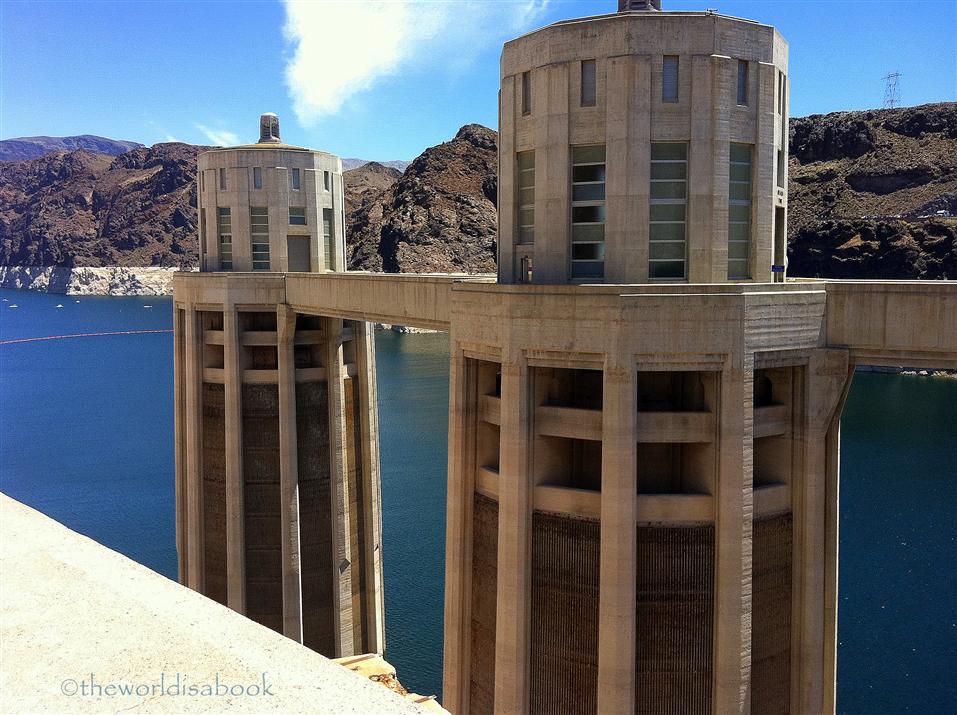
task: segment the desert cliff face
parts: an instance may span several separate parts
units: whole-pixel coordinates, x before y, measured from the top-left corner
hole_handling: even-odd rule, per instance
[[[394,184],[376,196],[369,197],[348,216],[348,254],[350,269],[396,272],[449,272],[494,273],[496,256],[497,132],[474,123],[462,127],[452,140],[427,150],[414,161]]]
[[[791,120],[789,235],[790,276],[849,278],[957,278],[957,219],[935,215],[941,211],[957,216],[957,103],[889,110],[835,113]],[[134,149],[116,157],[84,150],[56,153],[26,161],[0,164],[0,266],[136,266],[191,267],[196,265],[195,162],[203,147],[174,143]],[[452,140],[426,150],[403,172],[373,162],[345,172],[349,268],[399,272],[495,272],[497,135],[493,130],[474,124],[463,127]]]
[[[957,104],[949,103],[900,109],[837,113],[796,119],[791,121],[791,154],[789,200],[789,276],[845,278],[928,279],[957,278],[957,219],[936,215],[939,211],[957,217]]]
[[[132,150],[118,156],[91,153],[84,150],[47,155],[31,161],[0,164],[0,266],[193,266],[197,263],[195,189],[196,155],[207,148],[170,142]]]

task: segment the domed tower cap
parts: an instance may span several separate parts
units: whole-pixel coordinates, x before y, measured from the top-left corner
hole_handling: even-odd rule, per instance
[[[281,143],[279,121],[279,117],[274,113],[265,113],[260,116],[260,134],[259,143]]]
[[[618,12],[635,11],[661,11],[661,0],[618,0]]]

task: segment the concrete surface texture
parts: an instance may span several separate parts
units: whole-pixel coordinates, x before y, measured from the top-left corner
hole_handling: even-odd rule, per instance
[[[238,614],[78,534],[5,495],[0,495],[0,519],[4,532],[0,544],[0,571],[3,575],[0,616],[0,710],[5,713],[149,712],[153,713],[262,712],[353,714],[430,712],[415,703]],[[217,677],[220,688],[229,687],[234,693],[216,694]],[[186,692],[191,685],[197,688],[196,696]],[[133,688],[133,694],[123,694],[121,688]]]

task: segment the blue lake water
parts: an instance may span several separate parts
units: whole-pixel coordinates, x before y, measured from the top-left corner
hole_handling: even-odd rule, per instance
[[[841,714],[957,713],[957,464],[957,380],[874,374],[857,374],[842,421],[842,451],[838,700]],[[0,490],[171,578],[176,578],[173,484],[172,341],[171,333],[78,338],[0,345]],[[388,657],[405,685],[422,693],[441,693],[448,359],[446,335],[377,335]],[[0,341],[29,337],[126,330],[162,330],[171,328],[171,301],[159,298],[78,298],[0,290]]]

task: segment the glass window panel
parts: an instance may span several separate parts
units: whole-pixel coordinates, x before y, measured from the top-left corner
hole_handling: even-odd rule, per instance
[[[574,183],[591,182],[601,182],[605,181],[605,168],[604,164],[596,164],[594,165],[574,166],[572,179]]]
[[[576,243],[572,245],[572,256],[573,260],[603,260],[604,256],[604,243]]]
[[[258,189],[262,189],[262,171],[260,167],[253,167],[253,176],[254,188]]]
[[[649,235],[650,241],[684,241],[685,237],[685,223],[651,223],[649,229]]]
[[[583,60],[581,63],[581,106],[594,106],[596,103],[597,89],[596,66],[595,60]]]
[[[654,242],[650,244],[650,259],[678,259],[683,260],[685,257],[685,243],[681,241],[679,242]]]
[[[534,229],[527,227],[520,227],[519,232],[519,242],[523,244],[534,243]]]
[[[601,145],[595,145],[577,146],[573,147],[572,152],[573,163],[579,164],[582,163],[605,163],[605,145]]]
[[[572,278],[594,278],[599,279],[603,278],[604,266],[603,262],[599,261],[590,262],[582,261],[572,261]]]
[[[519,210],[519,226],[534,226],[534,208],[524,208]]]
[[[528,151],[526,152],[521,152],[517,154],[517,158],[518,168],[521,170],[530,169],[534,169],[535,165],[535,151]]]
[[[749,251],[749,247],[747,242],[730,242],[728,248],[729,259],[741,259],[746,261],[748,259]]]
[[[750,276],[748,262],[745,260],[729,260],[729,278],[749,278]]]
[[[729,214],[731,222],[750,222],[751,210],[750,205],[733,204],[729,206]]]
[[[730,148],[730,160],[733,162],[742,162],[750,164],[751,158],[751,145],[739,143],[731,143]]]
[[[598,183],[594,184],[581,184],[573,186],[573,192],[572,201],[603,201],[605,198],[605,187],[604,183]]]
[[[650,219],[652,222],[659,221],[679,221],[684,222],[686,213],[686,206],[683,202],[678,204],[650,204]]]
[[[527,71],[522,73],[522,111],[525,116],[531,113],[531,91],[530,72]]]
[[[573,224],[572,229],[572,242],[591,241],[604,241],[604,224],[585,225],[579,224]]]
[[[741,200],[750,201],[750,193],[751,189],[750,182],[730,182],[730,198],[733,200]]]
[[[738,60],[737,95],[737,105],[748,105],[748,61]]]
[[[301,186],[300,170],[296,168],[291,170],[291,188],[294,190],[299,190]]]
[[[750,182],[751,178],[751,167],[749,163],[732,163],[730,167],[730,179],[733,181],[743,181]]]
[[[747,223],[729,223],[729,241],[742,241],[747,242],[750,238],[750,225]]]
[[[683,142],[653,142],[651,145],[651,157],[652,161],[663,160],[687,160],[687,144]]]
[[[678,56],[665,56],[663,59],[662,72],[662,102],[678,102],[679,78],[679,60]]]
[[[651,183],[651,189],[650,194],[652,199],[684,199],[686,196],[686,182],[675,182],[657,181]]]
[[[519,202],[521,206],[526,206],[534,204],[535,195],[535,191],[534,187],[524,188],[519,190]]]
[[[686,179],[687,167],[687,163],[683,161],[679,162],[653,162],[651,165],[651,179],[678,179],[682,180]]]
[[[576,206],[572,208],[572,217],[573,223],[595,223],[604,222],[605,218],[605,207],[600,205],[598,206]]]
[[[651,278],[658,279],[679,279],[684,278],[684,261],[652,261],[649,265],[649,274]]]

